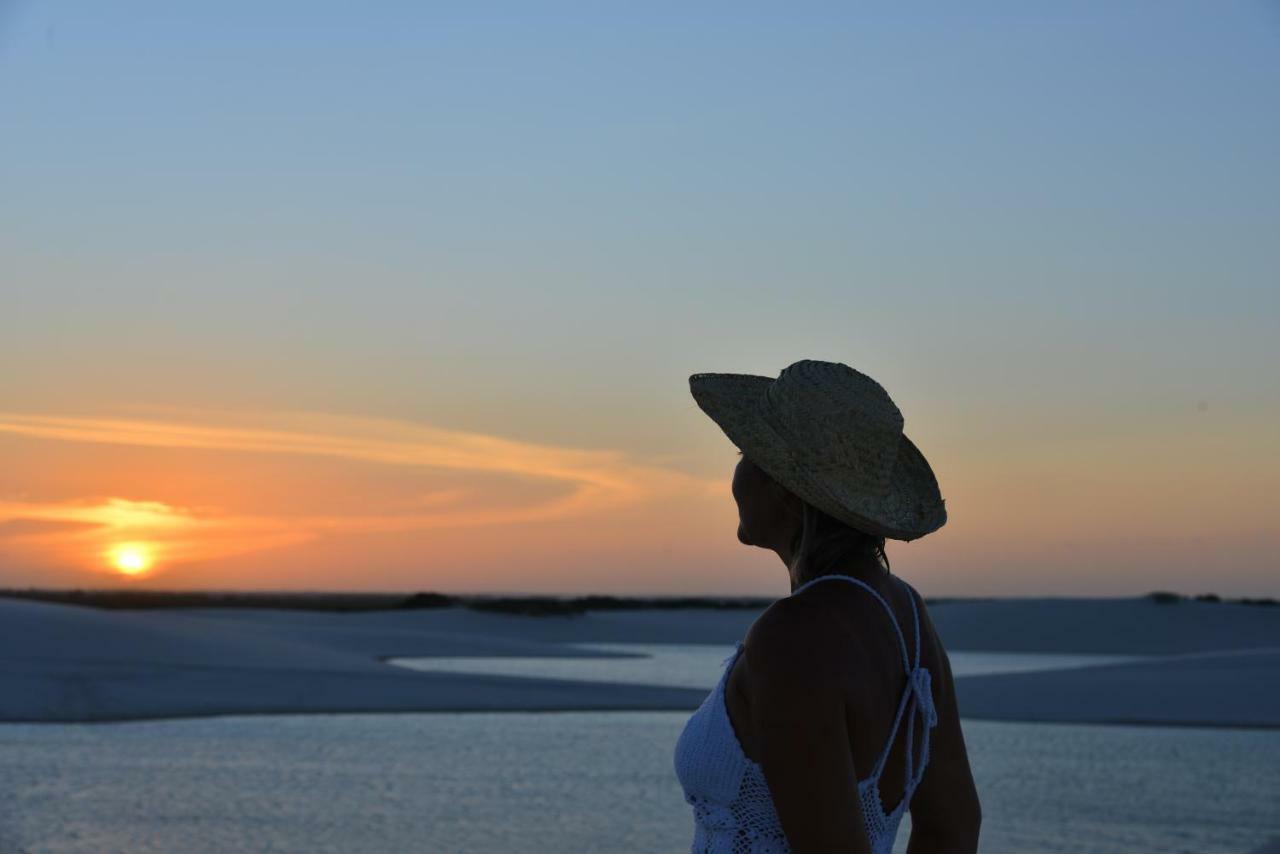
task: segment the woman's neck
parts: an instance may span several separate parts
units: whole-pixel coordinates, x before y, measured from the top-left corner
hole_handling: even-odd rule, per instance
[[[869,583],[888,574],[888,571],[880,561],[877,555],[863,552],[823,562],[821,565],[810,565],[802,559],[788,569],[792,591],[806,583],[820,577],[828,575],[845,575]]]

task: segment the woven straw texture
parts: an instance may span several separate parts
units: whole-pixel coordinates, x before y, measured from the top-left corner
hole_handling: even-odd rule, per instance
[[[797,496],[849,525],[873,535],[912,541],[945,525],[946,510],[934,475],[925,457],[903,432],[903,416],[883,387],[873,379],[841,363],[802,359],[783,370],[777,379],[747,374],[701,373],[690,376],[690,388],[697,405],[718,424],[732,442],[754,463]]]

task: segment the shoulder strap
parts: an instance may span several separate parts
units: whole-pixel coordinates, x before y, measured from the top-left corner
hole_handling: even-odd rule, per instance
[[[929,759],[930,731],[938,722],[932,691],[931,675],[928,669],[920,665],[921,649],[921,636],[919,612],[915,600],[917,594],[910,585],[902,581],[911,602],[915,627],[915,662],[908,676],[908,684],[903,699],[904,705],[910,697],[912,707],[907,726],[907,737],[905,753],[905,777],[904,802],[907,802],[922,778]],[[916,764],[913,744],[917,717],[922,718],[918,765]],[[896,735],[897,727],[896,722],[890,738],[889,746]],[[889,747],[887,746],[881,764],[887,759]]]
[[[887,602],[874,588],[858,579],[843,575],[834,574],[821,576],[805,583],[792,592],[792,596],[823,580],[834,578],[854,583],[871,593],[886,611],[898,636],[904,667],[907,673],[907,685],[901,697],[889,735],[870,775],[878,781],[890,753],[899,727],[909,704],[912,708],[907,730],[905,794],[908,798],[923,776],[924,766],[928,760],[929,730],[937,722],[933,709],[930,680],[928,670],[920,667],[921,647],[920,619],[913,589],[902,579],[896,580],[906,588],[912,609],[914,626],[914,661],[909,657],[904,637],[892,609]],[[921,745],[920,767],[915,770],[913,758],[915,719],[918,713],[925,717]],[[921,700],[928,705],[921,707]]]
[[[914,648],[915,652],[914,661],[911,669],[913,670],[919,667],[921,655],[921,631],[919,614],[916,602],[916,594],[909,584],[899,579],[900,583],[907,589],[908,596],[912,609],[914,628]]]
[[[862,581],[846,575],[831,574],[817,577],[803,584],[792,592],[791,596],[795,596],[809,587],[819,582],[830,579],[841,579],[859,586],[871,593],[884,609],[888,616],[899,639],[904,668],[909,673],[913,668],[906,645],[904,636],[900,628],[894,612],[887,602],[874,588]],[[919,634],[918,615],[916,615],[916,646],[915,661],[918,666],[919,659]],[[913,615],[915,612],[915,603],[912,597]]]

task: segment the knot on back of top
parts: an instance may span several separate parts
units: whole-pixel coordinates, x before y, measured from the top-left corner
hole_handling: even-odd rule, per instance
[[[922,666],[917,666],[912,672],[909,679],[909,690],[914,696],[917,707],[924,716],[927,726],[931,728],[937,725],[938,719],[932,692],[931,675],[928,669]]]

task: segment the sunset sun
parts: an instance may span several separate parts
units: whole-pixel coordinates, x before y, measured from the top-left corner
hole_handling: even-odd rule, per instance
[[[134,577],[144,574],[150,569],[153,563],[152,549],[146,543],[125,543],[113,547],[108,555],[111,565],[122,575]]]

